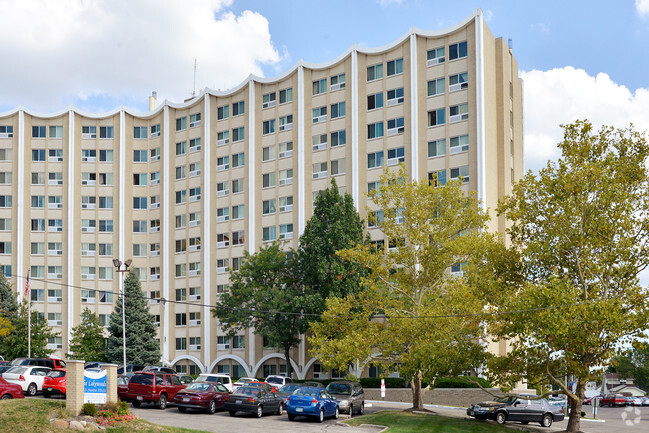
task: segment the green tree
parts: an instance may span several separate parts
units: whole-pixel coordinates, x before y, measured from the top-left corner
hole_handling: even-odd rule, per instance
[[[581,408],[586,383],[602,376],[602,366],[607,365],[622,345],[643,335],[648,323],[649,301],[647,290],[639,285],[638,273],[649,265],[649,181],[647,171],[649,149],[645,137],[632,129],[603,128],[596,134],[587,120],[564,126],[564,139],[559,145],[562,155],[556,163],[550,162],[537,175],[530,172],[514,187],[512,195],[504,200],[497,210],[511,221],[509,232],[513,250],[494,258],[521,255],[511,279],[502,273],[485,285],[494,312],[505,311],[512,313],[491,315],[490,332],[497,337],[509,339],[511,349],[508,355],[491,359],[489,371],[497,383],[509,383],[525,377],[544,378],[568,395],[571,410],[567,431],[579,432]],[[566,387],[565,376],[575,379],[575,390]],[[504,269],[501,263],[492,268]],[[560,378],[552,372],[562,372]]]
[[[386,372],[397,371],[410,382],[413,394],[413,408],[423,408],[422,381],[433,382],[440,376],[460,374],[478,365],[483,358],[483,349],[479,342],[482,332],[480,317],[471,315],[482,312],[482,303],[460,273],[450,273],[453,266],[458,272],[474,251],[492,239],[484,231],[487,216],[478,205],[475,193],[464,191],[460,181],[452,181],[439,188],[425,182],[409,181],[403,164],[397,172],[384,171],[379,190],[372,191],[368,196],[382,214],[370,213],[369,220],[376,223],[389,241],[389,249],[385,252],[370,245],[360,245],[338,253],[338,257],[370,270],[363,280],[365,290],[342,299],[330,299],[320,322],[312,323],[312,355],[318,357],[328,368],[345,369],[353,362],[380,364]]]
[[[311,296],[302,289],[299,281],[295,256],[292,251],[282,251],[281,244],[275,243],[262,248],[256,253],[251,255],[246,251],[239,271],[230,271],[230,291],[221,295],[216,307],[211,311],[221,321],[222,329],[232,336],[250,327],[254,327],[255,333],[267,337],[271,345],[282,348],[285,356],[287,368],[287,375],[291,376],[291,367],[289,355],[290,349],[300,343],[299,335],[305,333],[310,319],[304,315],[304,306],[316,304],[307,300]]]
[[[649,343],[637,341],[633,344],[632,348],[621,354],[613,358],[611,365],[607,370],[611,372],[617,373],[619,378],[626,378],[633,377],[635,385],[642,389],[649,389]]]
[[[100,323],[98,316],[87,308],[82,311],[80,324],[72,329],[72,337],[69,346],[70,352],[66,355],[70,359],[77,359],[81,360],[102,362],[106,361],[106,341],[103,328]]]
[[[0,272],[0,310],[7,314],[15,312],[18,310],[18,305],[16,300],[17,296],[16,292],[13,289],[9,281],[4,274],[5,273]]]
[[[323,190],[317,196],[313,215],[306,224],[304,232],[300,237],[298,253],[299,269],[302,275],[302,284],[310,291],[320,294],[321,298],[312,306],[311,311],[320,312],[324,309],[324,299],[331,297],[343,297],[359,291],[361,278],[365,274],[362,266],[356,263],[347,261],[336,255],[336,252],[369,241],[363,236],[364,223],[354,206],[353,200],[350,194],[340,195],[335,179],[332,179],[330,188]]]
[[[128,364],[156,364],[160,362],[161,357],[154,316],[150,313],[146,298],[142,294],[141,285],[135,272],[131,269],[124,282],[124,292],[126,331],[126,356]],[[123,364],[122,327],[122,293],[120,295],[114,309],[110,316],[109,335],[107,342],[106,355],[109,361],[118,364]]]
[[[9,315],[13,330],[1,340],[0,347],[0,351],[6,359],[11,359],[28,356],[28,309],[27,302],[25,299],[16,312]],[[38,316],[37,312],[32,309],[31,314],[31,357],[48,357],[55,351],[47,348],[48,339],[60,335],[50,328],[44,320]]]

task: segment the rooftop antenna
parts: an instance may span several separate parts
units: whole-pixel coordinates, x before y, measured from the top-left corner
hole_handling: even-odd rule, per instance
[[[512,38],[509,38],[508,41],[508,47],[510,50],[513,49],[513,43]]]
[[[194,68],[193,87],[192,96],[193,98],[196,94],[196,76],[197,64],[197,60],[195,57]]]

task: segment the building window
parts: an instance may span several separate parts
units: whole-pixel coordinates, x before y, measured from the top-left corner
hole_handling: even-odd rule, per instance
[[[187,300],[187,289],[185,288],[180,288],[175,290],[175,300],[178,301],[183,301]]]
[[[133,138],[136,139],[146,139],[147,137],[147,127],[145,126],[135,126],[134,129],[134,133]]]
[[[270,226],[268,227],[263,227],[262,231],[263,233],[263,241],[266,242],[275,241],[276,239],[276,226]]]
[[[279,173],[279,185],[285,185],[292,184],[293,182],[293,169],[288,169],[284,170],[280,170]]]
[[[395,88],[397,89],[388,90],[387,93],[387,106],[392,106],[400,104],[404,102],[404,88]]]
[[[147,245],[145,244],[140,244],[134,243],[132,249],[134,258],[135,257],[146,257],[147,253]]]
[[[184,166],[180,166],[176,167],[176,180],[179,180],[184,179],[187,177],[186,170],[186,166],[182,165]]]
[[[427,51],[427,65],[428,67],[436,65],[442,63],[444,63],[445,59],[445,47],[440,47],[433,49]]]
[[[326,149],[327,145],[327,135],[325,134],[320,134],[318,135],[312,136],[312,148],[313,152],[314,152]]]
[[[427,96],[433,96],[443,94],[445,90],[445,78],[440,78],[428,81],[427,86]]]
[[[224,171],[229,169],[229,156],[225,155],[227,156],[219,157],[217,159],[217,171]]]
[[[151,135],[150,136],[151,138],[155,138],[160,136],[160,130],[161,132],[160,125],[161,124],[155,124],[157,125],[152,125],[150,128]],[[152,157],[153,159],[153,155],[152,153]]]
[[[313,81],[313,86],[312,84],[313,92],[313,96],[320,94],[325,93],[327,89],[326,86],[327,81],[326,78],[324,78],[319,80]]]
[[[276,212],[276,200],[274,199],[269,199],[271,200],[266,200],[262,202],[262,214],[265,215],[272,214]]]
[[[190,227],[199,226],[200,224],[200,219],[201,213],[199,212],[191,212],[189,215],[189,225]]]
[[[176,321],[175,320],[176,326],[183,326],[187,325],[187,317],[186,313],[178,313],[175,315]]]
[[[235,142],[241,141],[245,139],[244,128],[245,127],[240,127],[238,128],[234,128],[232,131],[232,141]]]
[[[45,230],[45,219],[31,219],[31,231],[34,232],[44,232]]]
[[[330,78],[330,90],[333,91],[345,88],[345,73],[340,73],[342,74],[335,75],[331,77]]]
[[[189,201],[192,202],[199,201],[201,197],[201,188],[199,187],[189,188]]]
[[[190,114],[190,125],[189,123],[190,128],[198,126],[200,126],[201,122],[201,113]]]
[[[99,232],[113,232],[113,221],[112,219],[110,220],[99,220]]]
[[[232,339],[232,348],[235,349],[245,349],[245,336],[233,336]]]
[[[11,254],[12,252],[12,244],[10,241],[6,241],[4,242],[0,242],[0,254]],[[44,244],[43,247],[44,249]]]
[[[262,97],[262,109],[273,107],[276,105],[276,92],[272,92],[270,93],[264,94]]]
[[[449,92],[457,91],[468,88],[468,73],[466,72],[449,76]]]
[[[469,151],[469,137],[470,136],[466,135],[459,136],[450,138],[450,154],[465,152]]]
[[[332,148],[345,145],[346,143],[346,134],[345,130],[340,130],[342,131],[336,131],[331,133],[331,146]]]
[[[45,206],[45,196],[31,196],[31,207],[34,208],[44,208]]]
[[[62,196],[48,196],[48,208],[54,209],[58,209],[62,208]]]
[[[428,113],[428,126],[433,126],[442,125],[446,123],[445,119],[446,115],[445,108],[441,108],[436,110],[430,111]]]
[[[428,142],[428,157],[431,158],[446,155],[446,139],[440,139],[438,140]]]
[[[9,218],[0,218],[0,231],[11,231],[12,229],[12,220]]]
[[[176,120],[176,131],[181,131],[187,129],[187,118],[185,115],[184,117],[178,118]]]
[[[189,152],[191,153],[200,151],[201,147],[201,137],[196,137],[198,138],[190,139],[189,144]]]
[[[327,108],[328,107],[325,106],[321,107],[315,108],[312,110],[313,114],[313,123],[320,123],[326,121],[327,117]]]
[[[293,209],[293,196],[287,196],[283,197],[279,197],[279,211],[282,212],[292,211]]]
[[[31,183],[33,185],[44,185],[45,183],[45,173],[43,172],[32,172]]]
[[[223,208],[218,208],[217,211],[217,222],[224,222],[229,220],[229,210],[228,206]]]
[[[134,162],[147,162],[147,150],[134,150],[134,154],[133,159]]]
[[[51,232],[61,232],[63,227],[62,223],[62,219],[49,219],[48,222],[48,231]]]
[[[403,72],[403,58],[402,58],[390,61],[387,62],[387,77],[400,74],[404,73]]]
[[[331,162],[331,175],[333,176],[343,174],[345,173],[345,158],[341,158],[343,159],[333,160]]]
[[[46,150],[44,149],[32,149],[32,162],[45,162],[46,160]]]
[[[217,336],[217,350],[225,350],[229,349],[230,345],[229,344],[229,337],[227,336]]]
[[[222,131],[217,133],[217,145],[224,145],[229,143],[229,131]]]
[[[133,197],[133,209],[138,210],[143,210],[147,209],[147,197]]]
[[[367,220],[368,228],[374,228],[380,226],[383,220],[383,213],[382,209],[377,211],[370,211],[368,214]]]
[[[44,126],[32,126],[32,138],[46,138],[46,127]]]
[[[235,246],[244,245],[245,239],[244,231],[242,230],[240,231],[236,231],[232,232],[232,236],[231,240],[232,242],[232,246]]]
[[[241,204],[241,205],[232,206],[232,219],[235,220],[241,219],[245,218],[245,205]]]
[[[175,218],[175,228],[178,229],[182,229],[186,228],[186,215],[184,214],[180,214],[182,215],[176,215]]]
[[[221,197],[225,196],[229,194],[229,187],[228,189],[229,183],[227,182],[219,182],[221,183],[217,183],[217,197]]]
[[[240,102],[233,103],[232,106],[232,116],[236,116],[244,114],[245,110],[245,108],[244,101],[238,101]]]
[[[461,58],[467,57],[467,41],[449,45],[449,61]]]
[[[263,135],[267,135],[275,132],[275,119],[268,119],[270,120],[263,121],[262,128],[262,133]]]
[[[112,280],[113,278],[113,267],[99,267],[98,272],[99,270],[99,279],[102,280]],[[111,301],[109,302],[112,302],[112,292],[111,295]],[[102,293],[101,291],[100,294]]]
[[[217,108],[217,120],[221,120],[226,119],[229,117],[229,105],[225,105]]]
[[[379,122],[372,124],[368,124],[368,134],[367,138],[370,139],[378,138],[383,137],[384,133],[383,128],[383,122]]]
[[[200,287],[190,287],[189,290],[189,300],[192,301],[199,301],[201,298],[201,291]],[[200,319],[200,313],[196,313],[198,314],[198,319]],[[191,318],[191,314],[193,313],[190,313],[190,320]]]
[[[367,68],[367,81],[369,82],[375,80],[381,79],[383,76],[383,63],[375,65],[369,66]]]
[[[229,259],[225,258],[227,259],[217,259],[217,274],[222,274],[226,273],[229,266]]]
[[[313,176],[312,174],[313,179],[318,179],[323,178],[327,176],[327,162],[321,162],[317,163],[314,163],[313,166]]]
[[[184,337],[180,337],[175,339],[176,341],[176,350],[179,351],[183,351],[187,349],[187,339]]]
[[[465,120],[467,120],[469,116],[468,111],[468,103],[463,103],[465,104],[461,104],[454,106],[449,106],[449,123],[453,123]]]
[[[201,350],[201,337],[190,337],[190,343],[189,350],[196,351]]]
[[[242,153],[234,154],[232,156],[232,168],[243,167],[245,164],[245,157],[244,152],[240,152]]]
[[[468,183],[469,181],[469,166],[467,165],[468,166],[464,166],[456,168],[451,168],[450,171],[450,178],[453,179],[461,179],[463,183]]]
[[[99,153],[99,161],[102,162],[113,162],[114,160],[114,151],[112,150],[100,150]]]
[[[397,165],[400,162],[404,162],[405,160],[404,151],[404,147],[400,147],[400,148],[393,149],[389,149],[388,152],[388,164],[389,166],[393,165]]]
[[[0,208],[8,208],[12,207],[12,195],[1,195],[0,198]]]
[[[112,243],[99,243],[99,256],[106,256],[110,257],[113,256],[113,247]]]
[[[11,125],[0,125],[0,138],[12,138],[13,136],[13,126]]]
[[[276,183],[275,172],[270,172],[272,173],[264,173],[262,176],[262,184],[263,188],[266,188],[275,187]]]
[[[391,119],[387,121],[387,135],[390,136],[396,135],[404,133],[405,128],[404,125],[404,117],[399,117],[401,118]]]
[[[182,190],[180,191],[176,191],[175,204],[182,204],[186,203],[187,199],[187,190]]]
[[[147,184],[147,173],[134,173],[133,176],[133,185],[136,186],[146,186]]]
[[[61,149],[50,149],[49,152],[49,157],[48,161],[51,162],[62,162],[63,160],[63,150]]]
[[[232,194],[242,193],[244,190],[244,180],[245,179],[241,178],[240,179],[236,179],[232,181]]]
[[[175,277],[185,277],[186,275],[186,264],[176,264],[175,267]]]
[[[344,117],[346,113],[346,104],[343,100],[343,102],[336,103],[331,105],[331,119],[335,119],[337,118]]]
[[[133,220],[133,233],[145,233],[147,230],[147,224],[146,220]]]
[[[280,239],[292,239],[293,237],[293,224],[284,224],[280,225]]]
[[[50,126],[49,129],[50,134],[50,138],[62,138],[63,136],[63,126]]]
[[[100,139],[111,139],[113,138],[114,128],[111,126],[100,126]]]
[[[368,161],[367,165],[368,169],[379,167],[383,166],[384,160],[384,152],[382,151],[377,151],[379,152],[369,153],[368,156]]]
[[[384,107],[383,106],[383,94],[384,93],[380,92],[375,94],[369,95],[367,97],[367,110],[371,110]]]
[[[187,142],[185,141],[180,142],[176,143],[176,154],[177,156],[186,154],[187,152]]]
[[[279,132],[291,130],[293,129],[293,115],[286,115],[288,116],[283,116],[279,118]]]

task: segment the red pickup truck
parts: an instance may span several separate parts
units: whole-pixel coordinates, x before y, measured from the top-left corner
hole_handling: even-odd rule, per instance
[[[143,403],[151,403],[156,404],[158,408],[165,409],[168,401],[173,401],[177,392],[186,386],[180,382],[178,375],[160,372],[137,372],[129,379],[125,400],[130,401],[134,407],[138,407]]]
[[[610,394],[606,395],[600,399],[599,406],[603,406],[608,405],[609,407],[616,406],[625,406],[626,404],[624,396],[619,394]]]

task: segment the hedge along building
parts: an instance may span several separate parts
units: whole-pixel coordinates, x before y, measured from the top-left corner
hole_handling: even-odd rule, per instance
[[[523,173],[522,88],[516,61],[502,38],[493,38],[479,9],[457,25],[441,31],[411,30],[392,44],[374,49],[356,46],[327,64],[312,64],[301,61],[283,75],[270,79],[251,76],[229,92],[206,90],[186,103],[152,103],[148,113],[134,113],[123,108],[101,114],[84,113],[74,108],[47,115],[20,108],[0,115],[0,263],[16,288],[23,287],[28,268],[31,272],[31,296],[34,307],[60,335],[49,342],[58,357],[64,355],[83,308],[94,310],[105,325],[122,286],[111,259],[131,259],[158,323],[162,362],[191,373],[220,371],[240,377],[283,372],[285,361],[276,348],[266,347],[263,337],[249,332],[227,339],[209,309],[228,288],[229,269],[238,269],[244,250],[255,251],[266,242],[283,238],[294,248],[313,210],[313,198],[335,178],[340,190],[351,194],[362,217],[366,217],[367,191],[375,187],[384,167],[403,161],[414,178],[446,180],[462,176],[467,189],[476,190],[483,206],[492,212],[491,230],[504,233],[505,220],[492,214],[497,202]],[[317,360],[309,357],[306,340],[291,352],[293,365],[298,378],[327,377]],[[384,240],[378,228],[367,228],[373,241]],[[492,351],[506,351],[505,343],[493,345]]]

